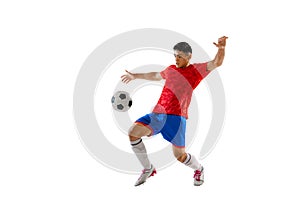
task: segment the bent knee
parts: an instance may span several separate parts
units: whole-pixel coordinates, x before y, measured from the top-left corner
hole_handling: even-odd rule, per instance
[[[129,135],[129,140],[131,141],[135,141],[141,138],[139,137],[137,137]]]
[[[128,134],[130,141],[133,141],[138,139],[144,136],[146,136],[150,134],[151,134],[151,130],[147,127],[139,124],[133,124],[128,131]]]
[[[183,153],[174,154],[174,155],[178,161],[182,162],[182,163],[186,160],[187,156],[185,152]]]

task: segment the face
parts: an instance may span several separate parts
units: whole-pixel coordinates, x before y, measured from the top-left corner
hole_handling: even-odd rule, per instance
[[[176,60],[176,65],[178,68],[183,67],[185,67],[189,65],[189,61],[191,58],[191,53],[188,54],[188,55],[185,53],[181,51],[175,50],[174,52],[175,62]]]

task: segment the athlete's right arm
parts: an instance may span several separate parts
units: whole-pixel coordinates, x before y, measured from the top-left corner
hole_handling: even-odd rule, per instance
[[[122,82],[126,83],[126,84],[135,79],[143,79],[153,81],[158,81],[162,80],[162,76],[161,76],[160,72],[156,72],[142,73],[132,73],[126,70],[125,70],[126,72],[127,73],[121,76]]]

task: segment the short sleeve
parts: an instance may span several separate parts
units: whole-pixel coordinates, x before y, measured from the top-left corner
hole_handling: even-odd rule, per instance
[[[193,64],[202,77],[203,80],[210,72],[211,71],[207,70],[207,64],[209,63],[205,62],[207,63],[197,63]]]
[[[169,70],[170,66],[164,69],[164,70],[160,72],[161,77],[164,79],[166,79],[167,75],[167,71]]]

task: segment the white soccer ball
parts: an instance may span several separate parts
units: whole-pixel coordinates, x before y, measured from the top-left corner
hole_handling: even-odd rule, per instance
[[[129,93],[125,91],[118,91],[112,96],[111,100],[112,106],[116,111],[125,112],[129,110],[132,105],[132,100]]]

